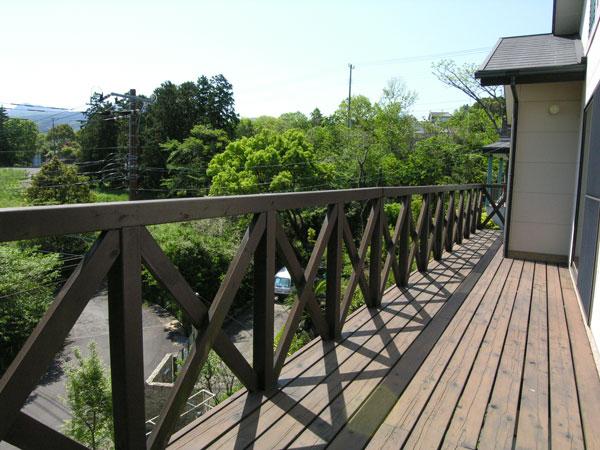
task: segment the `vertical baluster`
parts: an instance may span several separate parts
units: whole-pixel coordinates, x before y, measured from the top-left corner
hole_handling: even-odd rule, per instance
[[[344,205],[342,203],[335,205],[330,205],[328,212],[328,223],[336,221],[327,245],[327,265],[326,288],[326,319],[328,326],[330,339],[334,339],[341,336],[342,325],[340,318],[341,282],[342,268],[342,252],[343,224],[342,219],[344,212]]]
[[[110,342],[110,351],[115,447],[121,449],[139,449],[146,448],[145,425],[144,388],[142,317],[141,271],[140,231],[137,227],[120,229],[120,255],[108,274],[108,303]]]
[[[468,198],[466,208],[466,213],[464,229],[464,238],[469,240],[470,236],[471,222],[472,214],[473,192],[472,190],[468,190],[468,194],[467,192]]]
[[[456,213],[455,208],[455,192],[451,191],[449,193],[448,208],[446,218],[446,232],[445,245],[446,251],[450,252],[453,250],[454,238],[454,233]]]
[[[401,276],[400,280],[396,280],[397,285],[401,287],[407,286],[410,272],[410,263],[409,259],[410,255],[410,230],[412,218],[411,205],[411,195],[401,198],[401,201],[403,209],[401,213],[406,210],[405,218],[400,233],[398,247],[399,269]]]
[[[481,222],[481,189],[474,189],[474,197],[475,197],[474,201],[473,216],[471,226],[471,231],[474,235],[476,233],[479,227],[479,223]]]
[[[455,242],[460,245],[462,244],[464,233],[464,221],[465,213],[464,215],[465,205],[465,190],[460,190],[459,193],[459,208],[457,218],[456,238]]]
[[[371,239],[370,247],[369,268],[369,298],[366,303],[370,307],[376,307],[380,305],[381,299],[381,293],[380,289],[381,277],[382,239],[382,227],[383,225],[381,215],[384,213],[383,208],[383,198],[379,198],[373,201],[372,206],[376,215],[376,221]]]
[[[435,222],[434,227],[434,258],[438,261],[442,260],[443,247],[444,231],[443,227],[444,223],[444,193],[441,192],[436,194],[437,200],[436,205],[436,209],[434,217]]]
[[[254,254],[254,292],[255,296],[254,305],[253,330],[253,366],[257,376],[258,388],[262,390],[267,389],[272,386],[275,381],[273,377],[274,329],[274,290],[276,239],[275,223],[276,219],[276,211],[267,211],[266,216],[266,229]]]
[[[419,222],[420,226],[418,230],[419,236],[419,250],[417,253],[417,262],[418,270],[425,273],[427,270],[429,258],[429,241],[431,222],[431,194],[423,194],[423,200],[422,213]]]

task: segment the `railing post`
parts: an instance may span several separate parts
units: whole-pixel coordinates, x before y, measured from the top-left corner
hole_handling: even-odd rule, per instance
[[[446,219],[446,234],[445,245],[446,251],[450,252],[453,250],[454,240],[454,231],[456,219],[455,200],[455,192],[450,190],[449,194],[448,209]]]
[[[419,272],[426,272],[427,270],[429,258],[429,240],[431,221],[431,194],[423,194],[423,202],[421,219],[420,228],[418,231],[419,235],[419,250],[417,253],[417,264]]]
[[[434,227],[434,258],[438,261],[442,260],[443,248],[443,243],[444,235],[443,231],[444,219],[444,193],[437,193],[436,196],[437,197],[436,208],[434,218],[435,222]]]
[[[336,221],[328,242],[327,249],[326,301],[326,319],[330,338],[334,339],[341,336],[342,323],[340,317],[341,284],[342,266],[342,249],[343,227],[342,216],[344,213],[344,206],[342,202],[336,205],[330,205],[327,213],[329,222]]]
[[[479,228],[479,224],[481,223],[481,217],[482,195],[482,191],[479,187],[479,189],[474,190],[475,196],[474,210],[472,222],[471,227],[471,232],[475,234]]]
[[[384,213],[383,206],[383,196],[373,201],[372,207],[375,212],[376,220],[370,244],[369,271],[369,298],[366,302],[369,307],[376,307],[380,305],[381,301],[381,293],[380,289],[381,277],[382,239],[382,225],[383,227],[382,214]]]
[[[403,210],[406,210],[406,216],[401,228],[398,246],[399,269],[401,277],[400,280],[396,280],[397,284],[402,287],[407,286],[410,272],[410,263],[409,259],[410,255],[410,229],[412,220],[411,201],[411,195],[402,198]]]
[[[274,353],[274,286],[276,250],[276,211],[271,210],[266,213],[266,228],[254,254],[254,295],[253,340],[253,366],[257,376],[258,390],[264,390],[270,388],[275,382],[273,375]]]
[[[146,448],[144,376],[143,355],[141,274],[140,228],[136,227],[120,229],[120,255],[110,270],[108,276],[108,302],[111,373],[115,448],[124,449],[139,449]]]
[[[471,223],[472,216],[473,198],[473,192],[470,188],[468,191],[468,198],[466,208],[466,213],[464,229],[464,239],[470,239]]]
[[[455,242],[460,245],[462,244],[464,233],[464,222],[465,216],[464,212],[465,206],[465,190],[460,190],[459,193],[459,208],[457,217],[456,240]]]

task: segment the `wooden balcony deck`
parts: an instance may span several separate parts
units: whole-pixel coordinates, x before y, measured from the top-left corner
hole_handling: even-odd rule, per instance
[[[316,340],[288,359],[279,379],[279,387],[264,394],[241,391],[171,437],[170,448],[343,448],[590,448],[600,448],[600,381],[569,273],[567,268],[503,258],[499,232],[482,231],[439,262],[433,261],[428,274],[413,273],[408,288],[387,290],[380,309],[361,308],[349,318],[337,342]]]

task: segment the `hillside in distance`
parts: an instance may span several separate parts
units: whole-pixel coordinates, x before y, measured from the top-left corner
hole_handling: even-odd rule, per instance
[[[40,107],[36,105],[21,104],[14,107],[6,109],[8,116],[12,118],[28,119],[36,123],[40,132],[46,132],[51,129],[53,125],[66,124],[70,125],[75,130],[79,130],[82,122],[85,118],[84,114],[79,111],[75,111],[46,107]]]

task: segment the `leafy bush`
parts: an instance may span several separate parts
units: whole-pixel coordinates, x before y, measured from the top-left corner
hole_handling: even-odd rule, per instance
[[[32,179],[31,185],[27,190],[27,200],[32,204],[37,205],[52,204],[85,203],[91,201],[91,196],[89,184],[89,178],[79,175],[76,167],[62,163],[57,157],[54,157],[43,165],[41,169]]]
[[[0,245],[0,373],[4,372],[36,325],[53,299],[54,287],[58,277],[59,261],[57,255],[49,254],[40,254],[34,248],[20,249],[12,245]]]

